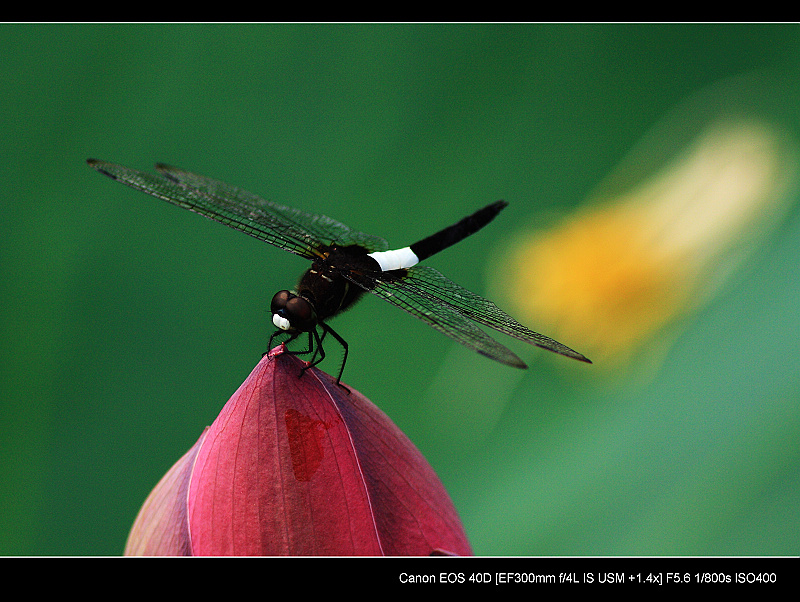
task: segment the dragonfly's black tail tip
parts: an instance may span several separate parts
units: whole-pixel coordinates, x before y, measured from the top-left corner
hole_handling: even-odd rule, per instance
[[[498,200],[485,207],[482,211],[490,213],[492,217],[488,219],[490,221],[495,216],[501,211],[508,206],[508,202],[504,200]]]

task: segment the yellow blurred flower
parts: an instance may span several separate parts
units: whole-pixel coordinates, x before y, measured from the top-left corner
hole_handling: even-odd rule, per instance
[[[745,119],[715,121],[656,172],[626,192],[607,192],[546,232],[527,233],[513,245],[506,284],[523,322],[584,352],[599,367],[618,368],[648,344],[668,336],[666,329],[707,301],[786,212],[788,192],[796,182],[795,156],[784,134],[762,122]]]

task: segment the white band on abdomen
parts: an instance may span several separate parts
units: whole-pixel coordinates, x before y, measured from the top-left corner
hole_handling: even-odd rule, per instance
[[[390,251],[370,253],[369,256],[376,260],[380,266],[382,271],[387,271],[411,267],[417,264],[419,260],[415,253],[409,247]]]

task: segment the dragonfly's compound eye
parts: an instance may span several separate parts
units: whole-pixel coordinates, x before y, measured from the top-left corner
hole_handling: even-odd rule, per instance
[[[287,301],[284,313],[284,317],[288,318],[293,327],[298,330],[305,332],[312,330],[316,325],[317,321],[316,314],[310,302],[302,297],[294,296]]]
[[[295,330],[303,332],[307,332],[311,330],[316,326],[317,320],[314,309],[309,301],[286,290],[277,292],[271,303],[271,310],[273,314],[272,320],[274,325],[283,330]]]
[[[290,291],[286,290],[282,290],[275,294],[271,302],[271,312],[274,314],[278,313],[281,310],[285,309],[287,303],[294,295]]]

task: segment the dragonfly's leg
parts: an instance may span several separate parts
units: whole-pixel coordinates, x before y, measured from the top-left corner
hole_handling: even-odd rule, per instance
[[[278,339],[283,335],[288,335],[288,338],[284,341],[284,344],[288,344],[294,340],[298,337],[300,333],[287,331],[286,330],[278,329],[271,335],[268,346],[271,348],[273,347],[273,342]]]
[[[309,368],[315,366],[324,360],[325,354],[322,344],[325,335],[324,331],[321,338],[315,328],[309,332],[309,351],[313,350],[313,342],[316,341],[316,347],[310,360],[305,368],[303,369],[304,371]],[[317,360],[316,358],[319,353],[319,357]]]
[[[317,334],[315,329],[314,333],[317,343],[317,348],[321,354],[320,360],[315,361],[316,351],[310,360],[310,365],[316,365],[321,362],[324,357],[323,344],[326,335],[328,331],[327,327],[323,324],[321,326],[323,330],[321,338]],[[311,336],[309,332],[309,341]]]
[[[284,344],[287,344],[296,338],[298,334],[292,334],[280,329],[274,332],[271,336],[269,340],[268,347],[268,351],[262,353],[262,357],[268,353],[273,349],[274,345],[274,341],[282,335],[290,335],[289,338],[284,341]]]
[[[346,342],[335,330],[323,323],[321,325],[325,333],[330,332],[333,337],[338,341],[343,348],[344,354],[338,375],[337,376],[336,381],[337,385],[342,386],[349,394],[349,389],[343,386],[340,382],[347,359],[349,348]]]
[[[312,355],[310,359],[305,366],[301,370],[299,377],[304,374],[306,370],[319,364],[325,359],[326,355],[323,346],[323,342],[328,332],[340,343],[344,350],[344,355],[339,372],[337,376],[336,383],[349,393],[349,389],[340,383],[348,353],[348,346],[342,337],[331,328],[323,323],[318,324],[322,330],[321,337],[316,328],[308,332],[308,347],[304,350],[286,352],[292,355],[305,355],[311,353]],[[300,332],[294,332],[286,342],[287,343],[291,342],[299,336]],[[279,331],[274,334],[270,341],[277,335],[285,331]]]

